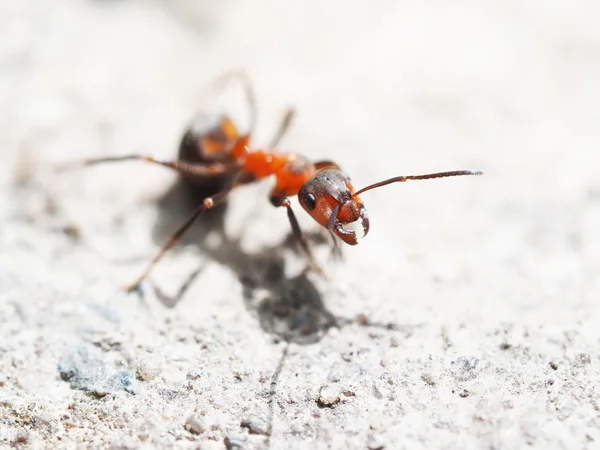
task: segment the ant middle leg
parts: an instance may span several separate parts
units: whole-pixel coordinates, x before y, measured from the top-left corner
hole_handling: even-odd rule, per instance
[[[329,278],[325,271],[317,262],[308,243],[303,235],[298,221],[292,208],[290,200],[286,198],[277,206],[282,206],[286,208],[288,217],[294,236],[298,242],[302,250],[309,262],[311,268],[324,277]]]
[[[234,185],[229,188],[211,197],[206,198],[203,202],[192,214],[168,239],[160,250],[148,265],[146,269],[136,281],[127,287],[127,292],[140,291],[140,286],[142,283],[149,275],[154,268],[163,257],[180,239],[183,235],[202,214],[207,210],[212,208],[226,199],[227,195],[237,186]]]

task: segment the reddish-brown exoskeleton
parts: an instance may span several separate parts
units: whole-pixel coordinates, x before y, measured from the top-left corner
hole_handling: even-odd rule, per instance
[[[114,161],[140,160],[165,166],[175,170],[193,182],[206,183],[216,179],[224,187],[213,195],[206,197],[186,221],[169,238],[138,279],[127,288],[129,292],[137,290],[164,255],[205,211],[226,200],[229,193],[239,187],[273,176],[275,183],[268,198],[274,206],[285,208],[294,235],[313,269],[324,274],[314,257],[308,244],[303,235],[288,197],[296,196],[304,210],[319,224],[347,244],[357,245],[359,237],[351,226],[359,222],[363,236],[369,232],[369,221],[366,209],[359,195],[366,191],[397,182],[467,175],[482,175],[479,171],[463,170],[412,176],[399,176],[370,185],[356,191],[350,181],[337,164],[331,161],[312,162],[303,156],[295,153],[280,153],[265,149],[251,150],[247,146],[250,134],[240,135],[230,120],[225,117],[215,125],[207,127],[204,132],[190,135],[189,141],[180,152],[180,160],[164,161],[149,156],[139,155],[91,159],[81,162],[85,166]],[[292,113],[288,113],[279,131],[273,141],[277,142],[287,127]],[[248,87],[250,105],[254,104],[252,92]],[[194,144],[197,151],[193,153]]]
[[[220,77],[215,84],[221,85],[232,79],[236,79],[241,83],[249,109],[250,122],[248,131],[242,134],[236,125],[227,114],[213,114],[199,113],[192,121],[185,132],[180,143],[178,155],[178,160],[196,165],[196,170],[192,172],[182,172],[183,177],[196,193],[206,197],[216,194],[231,184],[241,168],[242,162],[239,158],[250,144],[251,138],[256,124],[257,116],[256,98],[249,78],[244,71],[232,71]],[[282,120],[276,133],[266,148],[275,148],[288,129],[294,114],[293,109],[288,108]],[[140,159],[140,155],[130,155],[130,159]],[[108,161],[99,159],[95,162],[101,162]],[[197,168],[204,166],[205,170]]]

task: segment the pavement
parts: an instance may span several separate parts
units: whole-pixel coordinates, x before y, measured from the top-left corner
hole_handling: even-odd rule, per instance
[[[600,37],[597,2],[500,2],[492,0],[451,3],[384,0],[367,4],[329,0],[320,2],[148,0],[57,0],[51,3],[5,2],[0,5],[0,325],[0,446],[8,448],[217,449],[591,449],[600,447],[600,278],[600,183],[598,179],[600,133]],[[256,91],[259,116],[253,146],[267,145],[287,107],[298,112],[279,149],[337,161],[358,188],[390,177],[460,169],[483,170],[486,175],[390,185],[361,195],[370,214],[371,232],[356,247],[344,246],[342,260],[331,258],[330,242],[294,200],[295,211],[330,279],[305,271],[306,263],[293,244],[286,215],[267,201],[271,180],[237,190],[226,207],[204,217],[155,269],[142,297],[123,292],[193,207],[173,172],[136,161],[57,173],[51,167],[81,158],[139,152],[172,159],[189,120],[200,110],[227,107],[241,128],[247,119],[241,93],[234,83],[218,96],[209,87],[213,79],[231,69],[247,70]]]

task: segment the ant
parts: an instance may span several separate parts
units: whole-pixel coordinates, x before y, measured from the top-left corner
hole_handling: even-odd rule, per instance
[[[370,226],[367,211],[359,195],[367,191],[397,182],[469,175],[483,175],[481,171],[461,170],[433,173],[421,175],[398,176],[355,190],[350,180],[337,163],[327,160],[312,162],[302,155],[295,153],[281,153],[263,149],[251,150],[248,146],[256,117],[254,95],[247,78],[240,77],[243,82],[251,112],[250,132],[241,135],[231,120],[223,114],[216,122],[205,122],[200,129],[189,128],[183,139],[177,160],[167,161],[140,154],[89,159],[78,164],[87,166],[108,162],[139,160],[168,167],[178,172],[191,183],[201,187],[209,186],[215,192],[207,196],[191,215],[168,239],[136,281],[127,287],[127,292],[140,291],[141,285],[162,258],[203,213],[224,202],[232,191],[238,188],[273,176],[276,182],[268,197],[273,206],[285,208],[294,236],[312,268],[321,275],[327,276],[316,260],[303,234],[288,197],[297,196],[301,206],[315,221],[330,232],[337,248],[337,238],[350,245],[357,245],[359,237],[352,226],[359,222],[363,238],[368,233]],[[274,148],[287,129],[294,112],[289,109],[269,147]]]

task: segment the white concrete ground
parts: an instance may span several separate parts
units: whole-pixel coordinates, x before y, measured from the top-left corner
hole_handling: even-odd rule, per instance
[[[0,3],[0,396],[0,445],[21,448],[384,449],[591,449],[600,446],[600,280],[600,128],[600,5],[593,1],[333,1],[54,0]],[[131,163],[57,175],[47,170],[50,164],[84,157],[142,151],[166,158],[174,156],[183,129],[194,112],[211,105],[205,86],[216,76],[237,66],[248,70],[256,85],[260,114],[255,146],[267,142],[286,106],[294,105],[299,113],[280,149],[339,161],[358,187],[396,175],[469,168],[485,170],[485,177],[406,183],[363,194],[373,223],[369,235],[356,248],[344,247],[344,261],[330,262],[327,244],[316,244],[316,253],[333,277],[330,282],[302,272],[304,261],[285,241],[290,229],[284,213],[267,203],[268,182],[236,192],[225,214],[202,221],[157,269],[152,279],[163,295],[149,287],[145,302],[121,292],[185,216],[186,206],[168,170]],[[239,93],[233,88],[224,101],[243,122]],[[317,232],[316,224],[297,207],[303,229]]]

